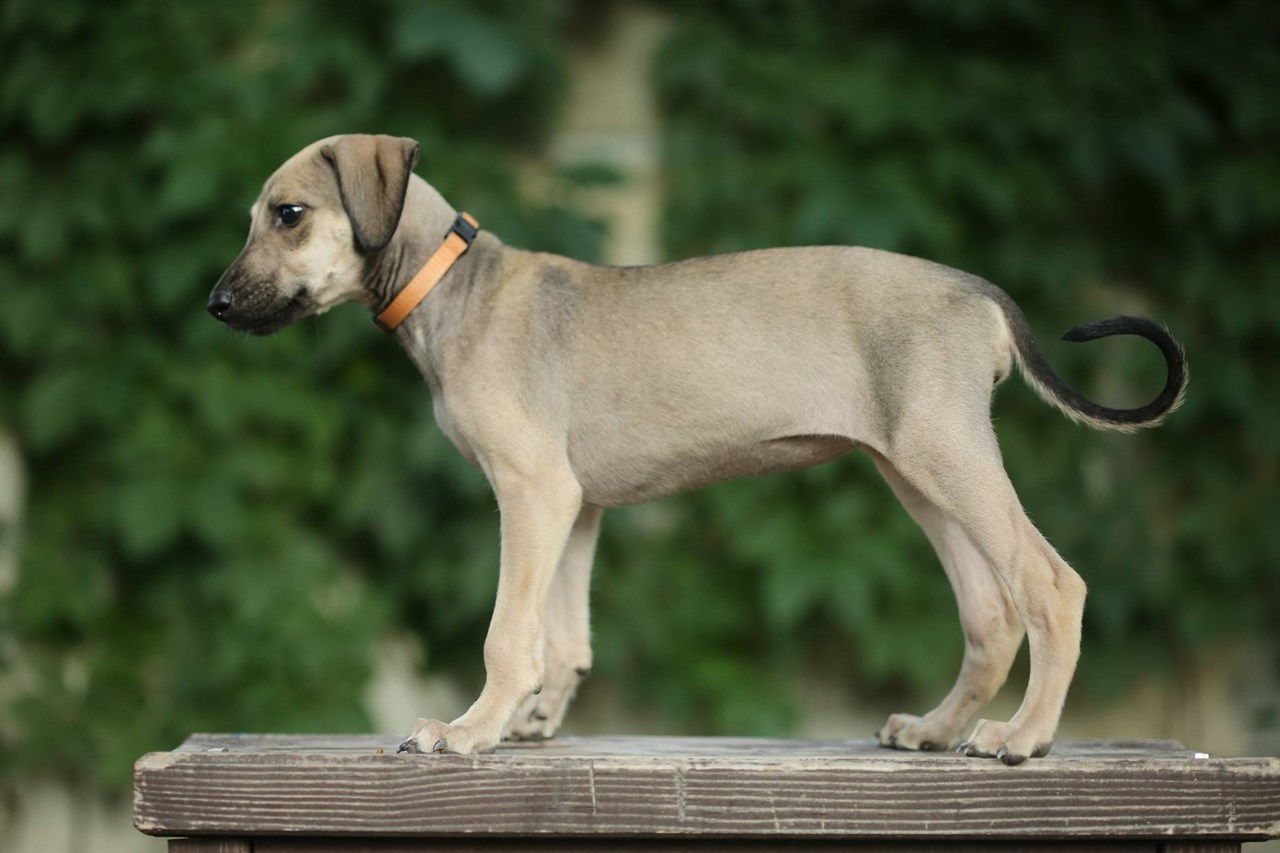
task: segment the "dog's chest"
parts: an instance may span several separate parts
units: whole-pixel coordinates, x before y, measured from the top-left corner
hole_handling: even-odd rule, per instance
[[[405,345],[405,350],[425,380],[431,393],[434,418],[438,427],[465,458],[473,465],[478,464],[475,450],[449,404],[449,399],[442,385],[425,343],[423,332],[418,328],[413,328]]]
[[[433,412],[437,424],[445,435],[464,457],[473,465],[478,464],[477,457],[473,447],[461,426],[454,417],[443,394],[433,393]]]

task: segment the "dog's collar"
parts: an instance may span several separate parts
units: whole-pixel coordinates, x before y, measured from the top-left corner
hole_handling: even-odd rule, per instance
[[[479,230],[478,222],[466,212],[459,214],[440,246],[425,264],[382,312],[374,317],[373,323],[385,332],[393,332],[403,321],[424,299],[462,254],[469,249]]]

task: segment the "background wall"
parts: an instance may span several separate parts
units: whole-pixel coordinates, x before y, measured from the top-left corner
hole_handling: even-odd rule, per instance
[[[1015,380],[1002,387],[995,410],[1008,469],[1034,519],[1090,584],[1084,655],[1064,720],[1063,735],[1175,737],[1217,753],[1280,752],[1280,533],[1273,521],[1279,452],[1280,112],[1276,6],[1263,3],[1075,3],[1070,14],[1023,2],[715,3],[437,2],[11,3],[0,12],[0,602],[0,845],[7,849],[135,849],[145,843],[126,825],[129,766],[140,752],[171,747],[191,730],[399,731],[415,716],[459,713],[482,679],[480,649],[496,578],[496,517],[490,492],[432,424],[428,397],[412,367],[354,306],[259,342],[230,334],[203,315],[203,296],[243,242],[247,209],[263,179],[291,152],[323,134],[355,130],[411,135],[422,142],[420,173],[509,243],[621,264],[760,246],[850,242],[922,255],[995,280],[1022,304],[1055,365],[1093,397],[1121,406],[1145,402],[1161,384],[1156,352],[1131,340],[1073,348],[1052,341],[1075,323],[1122,312],[1163,319],[1186,344],[1193,370],[1189,404],[1162,429],[1136,436],[1094,434],[1069,424]],[[951,594],[926,542],[864,459],[851,458],[794,475],[732,484],[608,515],[596,577],[596,668],[569,720],[569,730],[866,736],[890,711],[923,709],[947,690],[962,648]],[[993,714],[1012,713],[1026,676],[1021,663]]]

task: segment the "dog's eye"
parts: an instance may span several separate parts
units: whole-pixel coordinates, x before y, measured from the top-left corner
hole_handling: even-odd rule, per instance
[[[284,204],[277,207],[278,223],[286,227],[292,227],[298,223],[305,209],[302,205]]]

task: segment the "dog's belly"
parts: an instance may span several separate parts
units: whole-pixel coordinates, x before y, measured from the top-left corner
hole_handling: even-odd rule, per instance
[[[700,447],[684,445],[659,449],[639,447],[615,448],[609,453],[600,453],[597,448],[578,446],[571,448],[575,471],[587,502],[601,506],[616,506],[646,502],[684,491],[739,478],[787,472],[829,461],[857,448],[859,444],[846,437],[834,435],[791,435],[736,446]]]

